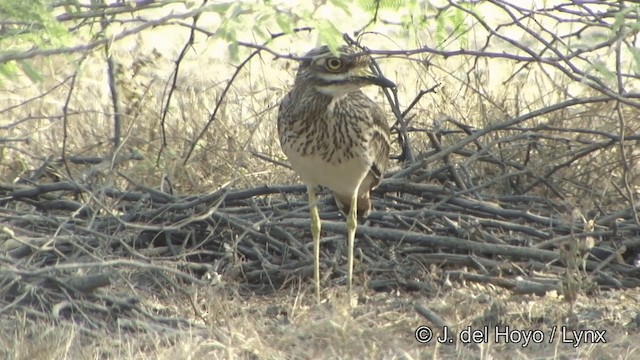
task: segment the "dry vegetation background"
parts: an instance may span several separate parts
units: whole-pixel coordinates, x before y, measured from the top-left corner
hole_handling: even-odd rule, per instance
[[[451,1],[365,2],[345,6],[342,2],[288,4],[133,1],[89,6],[62,2],[53,13],[70,34],[37,46],[8,34],[26,24],[0,19],[0,170],[0,357],[9,359],[112,358],[504,358],[637,358],[640,351],[639,276],[640,225],[637,209],[640,199],[640,66],[638,5],[630,2],[551,1],[530,3],[490,0],[475,4]],[[343,31],[371,50],[383,74],[398,83],[398,91],[365,90],[387,110],[396,140],[393,166],[374,198],[375,210],[358,232],[357,299],[345,299],[343,248],[347,228],[330,200],[322,200],[324,303],[315,305],[311,280],[312,260],[304,191],[277,144],[276,107],[295,77],[296,58],[318,43],[340,41],[335,31]],[[565,344],[558,340],[522,347],[522,342],[442,345],[417,343],[413,333],[421,324],[458,333],[467,328],[542,330],[547,337],[555,326],[577,331],[606,330],[606,343]]]

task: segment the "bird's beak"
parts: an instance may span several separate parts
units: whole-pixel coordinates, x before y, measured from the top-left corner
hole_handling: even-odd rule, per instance
[[[392,88],[396,87],[396,84],[382,75],[376,75],[368,69],[365,71],[363,71],[363,75],[357,76],[357,78],[373,85],[379,86],[385,88]]]

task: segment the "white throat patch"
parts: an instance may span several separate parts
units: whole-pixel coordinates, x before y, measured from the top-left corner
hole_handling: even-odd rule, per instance
[[[325,95],[330,96],[334,98],[341,98],[359,88],[357,87],[353,87],[343,84],[332,84],[328,85],[318,85],[315,87],[317,91]]]
[[[354,83],[346,82],[344,81],[351,76],[351,71],[341,74],[333,74],[327,73],[319,74],[318,77],[323,80],[329,84],[323,85],[316,85],[315,87],[317,91],[325,95],[330,96],[334,98],[341,98],[351,92],[357,91],[363,85],[361,84],[358,85]]]

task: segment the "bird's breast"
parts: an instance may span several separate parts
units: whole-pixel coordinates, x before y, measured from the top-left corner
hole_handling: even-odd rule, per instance
[[[371,165],[357,158],[353,158],[337,163],[330,163],[318,156],[305,156],[295,152],[287,155],[290,162],[293,168],[299,175],[304,183],[313,186],[321,185],[336,193],[350,195],[358,186],[367,175]]]
[[[332,102],[319,109],[308,108],[305,112],[293,115],[288,122],[281,124],[280,139],[284,151],[287,156],[298,155],[307,158],[318,158],[328,163],[337,165],[352,159],[357,159],[370,165],[372,160],[368,158],[368,148],[372,135],[372,125],[365,108],[359,112],[352,106],[342,106],[338,103]]]

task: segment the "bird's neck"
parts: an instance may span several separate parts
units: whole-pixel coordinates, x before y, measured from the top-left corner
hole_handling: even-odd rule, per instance
[[[348,94],[354,90],[350,89],[342,85],[316,85],[315,90],[316,92],[325,96],[332,98],[332,101],[337,101],[343,98]]]

